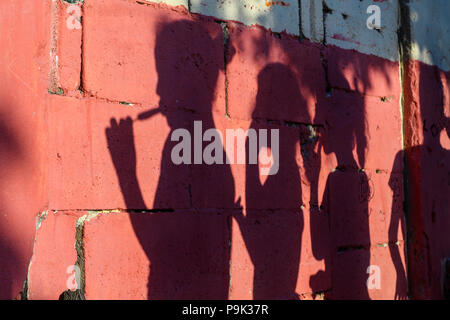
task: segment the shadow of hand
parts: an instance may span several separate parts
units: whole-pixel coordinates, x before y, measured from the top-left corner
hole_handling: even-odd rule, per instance
[[[113,118],[110,121],[110,126],[105,129],[107,140],[108,149],[110,153],[113,163],[120,181],[123,182],[131,176],[135,176],[136,172],[136,155],[133,132],[133,123],[132,118],[128,117],[124,119],[120,119],[120,122]]]
[[[450,138],[450,117],[447,117],[445,123],[445,125],[448,137]]]
[[[394,300],[408,300],[407,291],[406,277],[404,272],[398,272],[397,275],[396,289],[395,296]]]

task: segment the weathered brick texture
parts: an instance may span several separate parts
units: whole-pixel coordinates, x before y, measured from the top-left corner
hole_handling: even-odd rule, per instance
[[[22,297],[32,299],[84,298],[93,299],[351,299],[442,298],[445,275],[442,265],[450,255],[449,229],[450,143],[449,74],[445,62],[447,43],[437,52],[437,44],[428,46],[436,59],[405,49],[405,30],[426,50],[415,20],[397,27],[397,14],[418,8],[396,1],[355,1],[356,5],[335,1],[299,1],[172,1],[86,0],[73,4],[61,0],[36,2],[6,0],[0,6],[0,41],[7,46],[0,60],[0,162],[2,207],[0,213],[0,298]],[[257,165],[226,163],[227,130],[279,130],[279,168],[276,175],[264,176]],[[175,144],[170,135],[181,127],[192,135],[192,158],[196,146],[194,121],[201,121],[203,130],[216,129],[222,133],[223,164],[174,164],[170,157]],[[383,26],[379,31],[366,28],[367,5],[378,4],[383,8]],[[76,265],[81,271],[78,292],[67,292],[68,267]],[[79,12],[81,16],[71,22],[80,27],[69,28],[66,22]],[[249,141],[242,141],[247,161]],[[210,143],[201,140],[202,151]],[[379,274],[379,282],[369,282]]]

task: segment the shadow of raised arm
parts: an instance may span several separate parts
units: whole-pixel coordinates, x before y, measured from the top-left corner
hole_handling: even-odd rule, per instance
[[[146,207],[139,185],[136,172],[136,154],[134,142],[133,125],[132,118],[128,117],[125,119],[121,119],[118,123],[116,119],[112,118],[110,122],[110,126],[105,129],[107,140],[108,149],[112,159],[117,175],[126,206],[129,209],[145,209]]]

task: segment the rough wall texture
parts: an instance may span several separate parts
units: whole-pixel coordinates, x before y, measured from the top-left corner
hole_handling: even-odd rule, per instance
[[[449,42],[429,40],[423,30],[445,35],[449,25],[443,16],[438,23],[426,23],[449,6],[445,1],[347,1],[332,0],[272,1],[146,1],[118,0],[50,1],[4,0],[0,5],[0,38],[6,46],[0,58],[0,114],[0,170],[2,174],[0,230],[0,298],[13,298],[20,292],[28,299],[84,298],[89,299],[341,299],[443,298],[446,260],[450,255],[449,229],[450,145]],[[176,165],[171,160],[173,130],[184,128],[194,136],[194,121],[202,121],[202,130],[220,129],[226,146],[225,129],[279,129],[279,172],[273,176],[262,176],[257,166],[248,164]],[[381,8],[381,28],[371,30],[366,25],[368,7],[374,4]],[[72,265],[80,271],[77,292],[67,291],[74,277]]]
[[[440,35],[447,32],[449,27],[447,23],[442,24],[432,23],[433,20],[438,20],[442,12],[448,10],[449,3],[444,1],[436,1],[424,8],[425,2],[411,1],[402,6],[401,19],[404,23],[400,31],[403,35],[402,52],[402,64],[404,123],[404,150],[397,156],[403,158],[406,165],[404,180],[405,194],[405,211],[407,219],[409,282],[410,297],[418,299],[443,298],[443,292],[448,298],[448,272],[446,268],[450,252],[449,241],[447,234],[450,224],[448,195],[450,190],[449,137],[450,96],[449,85],[449,70],[448,59],[450,47]]]

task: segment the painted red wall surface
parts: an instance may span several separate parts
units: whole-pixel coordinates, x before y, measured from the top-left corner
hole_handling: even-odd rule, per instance
[[[0,40],[4,45],[0,60],[0,170],[1,174],[0,245],[0,298],[15,298],[25,285],[24,295],[31,299],[57,299],[67,289],[68,267],[78,261],[82,274],[81,284],[86,299],[390,299],[407,297],[408,284],[414,298],[442,298],[442,260],[448,256],[450,163],[448,150],[449,74],[417,62],[409,62],[404,83],[400,79],[399,63],[345,49],[313,43],[285,34],[273,34],[268,30],[191,14],[182,8],[120,0],[85,1],[82,10],[82,29],[67,29],[67,3],[46,1],[9,1],[2,1],[0,13]],[[169,137],[176,128],[185,128],[193,133],[193,121],[202,121],[203,129],[278,129],[280,133],[280,169],[276,176],[262,177],[255,166],[238,164],[208,165],[173,165],[170,155],[175,143]],[[380,288],[367,287],[369,266],[380,268]],[[406,233],[405,212],[410,219],[408,234],[412,240],[405,254]],[[155,109],[161,110],[148,119],[139,120],[140,113]],[[406,258],[417,263],[409,265],[411,278],[406,281]],[[399,104],[403,88],[405,99],[404,115]]]

